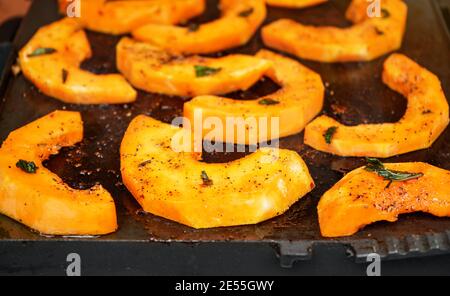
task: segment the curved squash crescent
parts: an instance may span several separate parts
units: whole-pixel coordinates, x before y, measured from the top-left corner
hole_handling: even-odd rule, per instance
[[[280,19],[262,28],[262,39],[266,46],[295,55],[301,58],[324,62],[369,61],[400,48],[405,30],[407,15],[407,5],[400,0],[381,0],[381,16],[369,17],[367,12],[368,6],[374,4],[365,0],[353,0],[346,14],[347,18],[355,23],[352,27],[346,28],[305,26],[289,19]]]
[[[114,232],[117,228],[115,205],[111,196],[102,186],[98,185],[88,190],[76,190],[69,187],[56,175],[45,168],[41,163],[52,154],[56,154],[61,147],[70,146],[82,140],[83,134],[83,127],[79,112],[56,111],[10,133],[0,149],[0,212],[18,221],[43,234],[56,235],[98,235]],[[28,173],[15,166],[19,160],[34,162],[38,168],[35,173]]]
[[[91,30],[114,35],[126,34],[139,27],[149,23],[164,24],[171,25],[184,22],[193,17],[200,15],[205,9],[205,0],[121,0],[115,1],[101,0],[79,0],[80,15],[76,19],[85,27]],[[61,13],[66,14],[69,3],[65,0],[59,0]]]
[[[430,147],[433,143],[445,129],[449,122],[449,106],[438,78],[433,74],[420,66],[406,56],[398,54],[393,54],[384,62],[383,80],[389,87],[405,96],[408,101],[408,106],[405,114],[399,122],[395,123],[373,124],[363,124],[356,126],[346,126],[327,116],[322,116],[309,123],[305,130],[304,142],[318,150],[342,156],[367,156],[384,158]],[[338,127],[332,138],[329,145],[326,141],[324,135],[330,127]]]
[[[266,8],[264,0],[220,0],[220,7],[223,15],[218,19],[211,22],[194,27],[182,27],[163,25],[149,24],[137,29],[132,32],[134,38],[147,42],[162,48],[167,51],[178,54],[204,54],[217,52],[236,47],[246,44],[255,33],[266,17]]]
[[[146,91],[170,95],[187,96],[194,96],[210,94],[222,94],[240,90],[246,90],[259,80],[271,66],[271,62],[251,56],[238,54],[230,55],[219,58],[210,58],[195,56],[186,57],[174,56],[152,45],[124,37],[117,45],[117,66],[119,70],[130,82],[135,87]],[[217,70],[217,72],[202,76],[197,75],[195,69],[199,66]]]
[[[298,154],[293,151],[264,148],[244,158],[232,162],[211,164],[199,162],[197,154],[172,150],[172,142],[177,133],[190,131],[163,123],[149,117],[141,115],[135,118],[128,127],[121,145],[121,170],[124,183],[145,211],[164,217],[195,228],[205,228],[258,223],[283,213],[300,198],[312,190],[314,184],[306,165]]]
[[[40,29],[19,53],[19,61],[23,74],[45,94],[67,103],[84,104],[115,104],[134,102],[138,94],[120,74],[97,75],[80,69],[80,63],[85,59],[91,57],[92,53],[85,33],[76,21],[68,17]],[[54,52],[38,55],[34,53],[44,49],[50,49]]]
[[[249,133],[254,131],[258,136],[257,142],[263,142],[275,138],[288,136],[301,132],[309,121],[310,121],[322,110],[324,94],[324,87],[320,76],[296,61],[279,55],[267,50],[260,50],[255,56],[270,61],[274,65],[266,75],[272,80],[279,84],[282,88],[276,92],[256,100],[236,100],[212,96],[199,96],[184,104],[184,117],[192,122],[198,122],[196,116],[201,115],[204,120],[213,117],[219,118],[226,127],[226,121],[231,118],[256,119],[257,128],[247,128],[245,138],[234,137],[234,143],[249,144],[251,139],[256,139]],[[272,118],[279,118],[279,130],[274,132],[271,130],[272,124]],[[222,138],[214,140],[221,142],[227,142],[225,133]],[[210,131],[206,129],[203,131],[204,138]],[[263,121],[259,119],[268,119]]]
[[[399,215],[414,212],[425,212],[440,217],[450,216],[450,172],[424,163],[397,163],[393,164],[385,164],[385,167],[391,170],[404,171],[414,173],[423,173],[422,177],[412,180],[400,182],[394,182],[387,187],[388,181],[374,173],[361,168],[355,170],[349,173],[326,193],[322,197],[318,205],[318,213],[321,232],[324,237],[333,237],[348,236],[353,234],[366,225],[379,221],[386,221],[393,222],[397,220]]]
[[[327,0],[266,0],[266,3],[271,6],[283,7],[288,8],[303,8],[318,5],[327,2]]]

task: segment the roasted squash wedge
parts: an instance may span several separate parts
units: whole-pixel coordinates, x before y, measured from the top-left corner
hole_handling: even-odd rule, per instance
[[[137,29],[132,32],[134,38],[147,42],[162,48],[167,51],[178,54],[200,54],[213,53],[240,46],[246,44],[255,33],[266,17],[266,8],[264,0],[220,0],[220,7],[223,15],[217,20],[197,26],[180,27],[167,25],[149,24]]]
[[[262,28],[262,36],[264,44],[269,47],[295,55],[301,58],[324,62],[369,61],[400,48],[404,34],[407,16],[407,5],[400,0],[381,0],[381,11],[380,16],[369,17],[367,11],[369,5],[374,3],[364,0],[353,0],[347,12],[346,17],[355,24],[348,28],[306,26],[289,19],[280,19]]]
[[[234,142],[241,144],[257,144],[249,143],[251,139],[261,142],[298,133],[303,130],[307,123],[313,119],[322,109],[324,96],[324,87],[320,76],[294,60],[279,55],[267,50],[260,50],[255,56],[269,61],[274,65],[266,75],[272,80],[279,84],[282,88],[274,93],[255,100],[236,100],[213,96],[199,96],[184,104],[184,117],[192,122],[203,120],[194,117],[201,115],[204,120],[212,117],[220,118],[224,127],[230,118],[241,118],[245,120],[253,118],[258,125],[254,127],[247,126],[245,138],[234,137]],[[276,118],[280,121],[278,129],[273,134],[272,127],[272,118]],[[226,129],[224,129],[224,136],[215,140],[221,142],[227,142]],[[203,134],[206,139],[211,130],[205,128]],[[209,126],[203,123],[204,128]]]
[[[139,27],[149,23],[165,24],[170,25],[184,22],[193,17],[200,15],[205,9],[205,0],[120,0],[116,1],[100,0],[79,0],[80,16],[76,18],[83,26],[91,30],[114,35],[126,34]],[[60,9],[63,14],[66,14],[68,2],[64,0],[60,0]]]
[[[43,234],[56,235],[99,235],[114,232],[117,228],[115,204],[111,196],[102,186],[98,185],[88,190],[76,190],[69,187],[56,175],[45,168],[41,163],[52,154],[56,154],[61,147],[72,145],[82,140],[83,134],[83,126],[79,112],[56,111],[10,133],[0,149],[0,212]]]
[[[399,182],[389,182],[375,173],[359,168],[349,173],[328,191],[322,197],[318,205],[318,213],[321,233],[325,237],[333,237],[348,236],[353,234],[366,225],[379,221],[386,221],[393,222],[397,220],[399,215],[414,212],[425,212],[440,217],[450,216],[450,171],[444,170],[425,163],[396,163],[394,164],[385,164],[385,167],[391,170],[424,174],[420,178]]]
[[[121,169],[123,182],[145,211],[164,217],[195,228],[206,228],[257,223],[281,214],[300,198],[312,190],[314,183],[302,158],[294,151],[264,148],[244,158],[232,162],[211,164],[200,162],[197,154],[188,152],[174,152],[181,148],[187,146],[191,143],[177,145],[175,137],[179,133],[190,133],[189,130],[163,123],[149,117],[141,115],[135,118],[128,127],[121,145]]]
[[[266,3],[271,6],[283,7],[288,8],[301,8],[313,6],[327,2],[327,0],[266,0]]]
[[[119,70],[130,82],[135,87],[146,91],[170,95],[187,96],[194,96],[210,94],[222,94],[240,90],[246,90],[259,80],[272,65],[266,60],[246,55],[236,54],[218,58],[210,58],[195,56],[186,57],[174,56],[152,45],[124,37],[117,45],[117,66]]]
[[[23,74],[45,94],[67,103],[84,104],[112,104],[127,103],[135,101],[137,93],[125,79],[119,74],[97,75],[80,69],[80,64],[84,59],[89,58],[92,54],[90,46],[85,33],[75,19],[65,18],[40,29],[28,43],[19,53],[19,61]]]
[[[420,66],[406,56],[399,54],[393,54],[384,62],[383,80],[389,87],[405,96],[408,101],[406,113],[400,121],[396,123],[372,124],[363,124],[355,126],[346,126],[327,116],[322,116],[309,123],[305,130],[304,142],[318,150],[342,156],[367,156],[384,158],[430,147],[433,143],[445,129],[449,122],[449,107],[438,78],[433,74]],[[334,134],[327,139],[326,133],[334,128]]]

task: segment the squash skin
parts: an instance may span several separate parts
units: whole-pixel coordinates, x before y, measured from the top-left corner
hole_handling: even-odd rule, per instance
[[[93,55],[85,33],[75,19],[65,18],[40,29],[19,53],[19,62],[24,75],[45,94],[66,103],[83,104],[114,104],[129,103],[136,100],[137,93],[120,74],[97,75],[80,69],[80,63]],[[56,49],[56,53],[32,57],[28,57],[36,48],[51,48]],[[67,80],[63,80],[63,71],[67,71]]]
[[[352,0],[351,4],[347,11],[346,17],[355,24],[348,28],[306,26],[289,19],[280,19],[262,28],[262,39],[266,46],[295,55],[301,58],[317,61],[331,63],[337,62],[370,61],[400,48],[405,30],[407,15],[407,5],[400,0],[382,0],[381,5],[382,9],[386,9],[390,14],[388,18],[379,17],[369,18],[366,13],[367,7],[372,3],[365,0]]]
[[[266,16],[266,6],[263,0],[220,0],[220,7],[223,15],[218,19],[208,23],[200,25],[197,30],[193,31],[189,28],[166,25],[149,24],[137,29],[132,32],[133,37],[138,40],[147,42],[162,48],[167,51],[177,54],[207,54],[222,51],[244,45],[250,40],[264,20]],[[240,13],[251,10],[253,10],[251,14],[247,16],[239,16]]]
[[[295,202],[313,189],[314,184],[306,165],[298,154],[293,151],[264,148],[242,159],[222,164],[210,164],[199,162],[198,154],[187,152],[175,152],[171,146],[172,137],[181,131],[191,133],[186,129],[175,127],[158,121],[146,116],[142,115],[137,117],[130,123],[121,145],[121,169],[123,182],[145,211],[196,228],[205,228],[258,223],[283,213]],[[201,176],[203,170],[214,184],[207,186],[203,184]]]
[[[400,54],[393,54],[384,62],[383,80],[389,87],[405,96],[408,101],[408,106],[405,114],[399,122],[395,123],[371,124],[363,124],[355,126],[346,126],[327,116],[319,117],[306,126],[304,142],[315,149],[341,156],[366,156],[384,158],[430,147],[433,143],[447,127],[449,122],[449,106],[438,78],[433,74],[405,56]],[[323,136],[327,129],[334,126],[338,127],[331,144],[327,144]]]
[[[117,45],[117,66],[120,72],[137,88],[150,92],[189,97],[208,94],[221,94],[250,88],[256,82],[270,69],[271,65],[268,61],[248,55],[235,54],[217,58],[209,58],[197,56],[184,57],[174,56],[152,45],[124,37]],[[197,64],[214,68],[223,68],[218,73],[203,77],[197,77],[194,68]]]
[[[339,237],[352,235],[365,226],[378,221],[396,222],[400,214],[419,212],[425,212],[440,217],[450,217],[450,171],[444,170],[425,163],[393,163],[395,164],[384,164],[387,169],[417,173],[424,173],[422,177],[412,180],[400,182],[394,182],[387,188],[388,181],[372,172],[366,171],[364,167],[356,169],[348,174],[323,195],[318,205],[318,213],[321,232],[323,237]]]
[[[318,5],[327,2],[327,0],[266,0],[266,3],[270,6],[282,7],[287,8],[303,8]]]
[[[266,75],[272,80],[279,84],[282,88],[275,93],[253,100],[237,100],[213,96],[199,96],[184,104],[184,117],[192,123],[197,121],[195,116],[200,110],[204,119],[210,117],[218,117],[222,122],[223,126],[226,126],[226,119],[232,117],[245,119],[252,117],[257,119],[268,118],[267,125],[258,124],[259,137],[258,142],[262,142],[295,134],[301,132],[309,121],[310,121],[322,110],[324,97],[324,87],[320,75],[305,67],[296,61],[267,50],[260,50],[255,56],[269,61],[274,65]],[[245,139],[234,137],[234,143],[245,144],[250,144],[250,131],[246,129]],[[271,124],[270,120],[275,117],[279,117],[279,130],[274,135],[271,131]],[[262,105],[258,102],[265,99],[277,100],[280,104],[272,105]],[[220,142],[227,142],[225,132],[221,139],[214,139]],[[210,131],[205,128],[203,132],[203,137],[208,139],[207,135]]]
[[[43,234],[54,235],[99,235],[114,232],[117,228],[115,204],[111,196],[102,186],[98,185],[88,190],[75,190],[66,185],[59,177],[42,166],[42,161],[46,159],[52,154],[56,154],[61,147],[70,146],[82,140],[83,134],[83,126],[79,112],[55,111],[10,133],[0,149],[0,212]],[[16,167],[16,162],[21,159],[34,162],[38,167],[36,174],[29,174]]]
[[[163,24],[172,25],[184,22],[203,13],[205,9],[205,0],[160,0],[144,1],[140,0],[136,1],[131,0],[119,1],[93,0],[79,0],[81,9],[80,16],[77,20],[86,28],[95,31],[103,33],[117,35],[126,34],[137,28],[149,23]],[[60,12],[65,14],[68,4],[64,0],[60,0]]]

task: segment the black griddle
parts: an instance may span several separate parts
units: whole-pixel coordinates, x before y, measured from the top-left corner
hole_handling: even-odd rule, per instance
[[[55,0],[35,0],[28,14],[24,19],[10,50],[5,47],[6,66],[0,85],[0,141],[4,140],[11,131],[56,109],[81,111],[85,127],[85,136],[83,142],[73,147],[66,148],[46,162],[45,166],[60,176],[72,187],[83,189],[100,183],[111,192],[117,205],[119,229],[115,234],[92,238],[43,237],[9,218],[0,215],[0,273],[47,273],[64,272],[65,254],[78,251],[88,257],[93,273],[122,271],[131,274],[151,273],[156,274],[259,274],[264,272],[290,274],[296,272],[277,268],[276,254],[282,267],[291,267],[296,260],[307,260],[297,266],[300,270],[327,257],[326,265],[342,259],[338,268],[343,272],[358,273],[365,267],[352,262],[365,262],[368,254],[376,252],[385,260],[450,254],[450,220],[419,213],[401,216],[397,223],[380,222],[369,226],[351,237],[335,239],[325,239],[320,235],[316,211],[316,206],[322,194],[340,179],[343,174],[364,164],[362,158],[343,158],[316,151],[303,144],[303,133],[281,139],[280,147],[297,151],[308,164],[317,187],[283,215],[257,225],[197,230],[141,211],[138,204],[121,182],[119,166],[119,145],[127,125],[137,114],[145,114],[166,122],[182,114],[183,103],[190,99],[139,92],[137,103],[122,105],[80,106],[61,103],[40,93],[23,75],[13,76],[8,70],[15,60],[17,51],[25,44],[38,28],[60,18]],[[298,60],[320,74],[326,84],[326,98],[323,112],[346,124],[394,122],[401,118],[406,108],[406,100],[381,83],[382,64],[387,55],[372,62],[360,63],[326,64],[302,60]],[[399,50],[439,76],[446,94],[450,99],[450,38],[437,2],[432,0],[408,0],[409,16],[403,47]],[[333,0],[317,7],[300,10],[269,8],[266,24],[280,18],[292,18],[306,24],[345,26],[350,24],[343,18],[349,0]],[[95,73],[115,73],[115,45],[120,38],[93,32],[87,32],[95,57],[84,62],[81,67]],[[447,129],[431,148],[387,159],[388,162],[422,161],[450,170],[450,129]],[[273,92],[278,87],[268,80],[262,80],[248,91],[229,94],[232,98],[251,99]],[[259,32],[246,46],[214,55],[233,53],[254,53],[263,47]],[[204,155],[205,162],[223,162],[242,157],[246,153],[217,153]],[[207,13],[191,21],[201,23],[219,16],[216,0],[209,0]],[[450,257],[437,256],[436,261],[444,263],[442,271],[450,271]],[[329,268],[322,269],[323,273],[336,273]],[[321,271],[313,269],[312,273]]]

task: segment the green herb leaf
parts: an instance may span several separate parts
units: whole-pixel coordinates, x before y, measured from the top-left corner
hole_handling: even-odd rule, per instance
[[[201,174],[201,178],[203,182],[203,186],[209,186],[213,185],[213,181],[209,178],[206,172],[207,171],[202,171]]]
[[[249,8],[249,9],[244,10],[239,13],[238,16],[243,17],[247,17],[251,15],[254,11],[254,9],[253,8]]]
[[[365,170],[376,173],[380,176],[387,180],[392,181],[388,185],[394,181],[405,181],[419,178],[423,176],[423,173],[414,173],[398,171],[386,169],[382,162],[375,158],[366,158],[367,164]]]
[[[62,80],[63,84],[65,84],[68,78],[68,76],[69,72],[65,69],[62,69]]]
[[[30,174],[35,174],[38,168],[34,162],[29,162],[25,160],[20,160],[16,163],[16,167],[21,169],[23,171]]]
[[[325,141],[327,144],[331,144],[332,140],[332,139],[334,135],[337,131],[338,127],[333,126],[333,127],[328,128],[326,132],[323,134]]]
[[[390,13],[387,9],[383,8],[382,7],[381,12],[383,18],[387,18],[390,17],[391,14]]]
[[[276,105],[280,103],[279,101],[268,98],[264,98],[266,99],[261,99],[258,103],[261,105]]]
[[[221,68],[214,68],[206,66],[199,65],[195,65],[194,68],[195,69],[196,77],[203,77],[212,75],[222,70]]]
[[[200,27],[200,25],[196,23],[190,23],[187,28],[188,31],[190,32],[194,32],[198,31],[198,30]]]
[[[45,55],[52,54],[56,52],[56,49],[52,48],[37,48],[31,53],[26,56],[29,57],[33,57]]]

